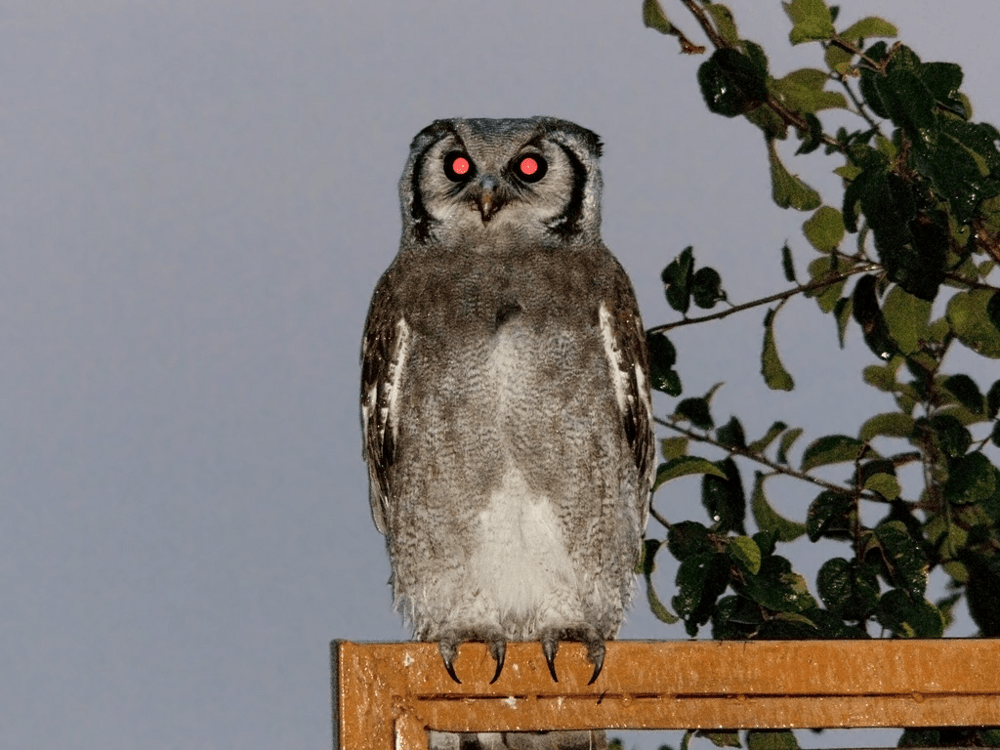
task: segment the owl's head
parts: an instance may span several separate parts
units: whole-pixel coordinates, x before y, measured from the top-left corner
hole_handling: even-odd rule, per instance
[[[497,241],[529,242],[553,245],[600,239],[601,176],[598,162],[602,147],[596,133],[567,121],[546,116],[521,119],[439,119],[416,135],[399,185],[404,239],[423,245],[431,242],[449,247],[471,246],[490,247]]]

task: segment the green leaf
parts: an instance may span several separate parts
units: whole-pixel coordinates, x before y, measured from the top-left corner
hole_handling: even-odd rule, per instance
[[[820,206],[810,218],[803,223],[803,231],[810,244],[820,252],[827,253],[838,248],[845,234],[845,229],[841,212],[829,206]]]
[[[900,495],[902,490],[898,480],[894,475],[886,473],[875,473],[864,482],[863,489],[875,492],[882,496],[885,500],[890,501],[897,499]]]
[[[899,589],[895,589],[886,593],[882,598],[875,614],[876,618],[881,625],[898,637],[909,638],[938,638],[943,635],[944,623],[940,613],[934,605],[921,597],[914,597]]]
[[[807,125],[807,129],[796,128],[796,134],[800,139],[801,143],[799,148],[796,150],[795,155],[807,154],[811,153],[824,145],[824,135],[821,121],[813,114],[808,112],[803,115]]]
[[[742,426],[738,419],[734,415],[726,424],[716,430],[716,440],[723,446],[743,449],[746,448],[745,434]]]
[[[806,533],[806,525],[787,519],[774,510],[767,500],[764,490],[765,475],[758,471],[755,475],[755,483],[751,502],[751,506],[755,521],[762,531],[774,533],[778,541],[791,542]]]
[[[900,521],[889,521],[879,525],[874,532],[882,551],[882,558],[888,570],[890,579],[913,597],[923,597],[926,589],[928,570],[928,562],[917,541],[912,537],[904,524]]]
[[[689,440],[685,437],[672,437],[670,438],[665,438],[661,440],[661,454],[664,460],[668,461],[687,454]]]
[[[879,599],[879,587],[875,574],[867,567],[859,567],[845,559],[837,557],[826,561],[820,568],[817,578],[817,586],[820,597],[828,609],[843,619],[852,620],[862,620],[870,616],[876,609]]]
[[[806,525],[809,539],[814,542],[823,537],[833,539],[846,540],[853,538],[855,512],[854,503],[851,497],[843,493],[825,490],[817,496],[808,509]]]
[[[932,304],[909,293],[897,285],[890,290],[886,297],[882,312],[889,334],[903,353],[909,354],[917,351],[921,340],[927,338]]]
[[[730,557],[741,565],[750,574],[755,575],[759,572],[762,558],[761,552],[754,540],[747,536],[736,536],[728,540],[727,550]]]
[[[936,100],[930,89],[921,79],[919,73],[919,59],[906,46],[898,48],[887,68],[887,75],[875,77],[875,86],[887,111],[894,124],[903,128],[914,141],[922,141],[935,131],[937,122],[934,110]]]
[[[703,267],[693,274],[691,292],[696,305],[704,309],[710,309],[718,302],[726,299],[726,294],[721,287],[721,278],[717,271],[710,267]]]
[[[768,94],[766,86],[767,70],[761,67],[759,62],[733,48],[719,48],[698,69],[697,77],[704,101],[711,112],[728,117],[735,117],[757,107],[767,99]]]
[[[997,602],[1000,598],[1000,560],[993,554],[988,557],[982,554],[971,554],[966,556],[966,561],[969,568],[969,580],[965,591],[969,611],[982,636],[994,638],[1000,635],[1000,610],[997,606]]]
[[[740,741],[738,732],[734,731],[724,732],[716,732],[699,730],[696,736],[707,738],[717,747],[728,747],[741,748],[742,745]],[[713,4],[709,8],[718,7]]]
[[[665,293],[668,304],[677,311],[685,315],[690,305],[690,288],[692,280],[694,263],[692,246],[687,246],[665,269],[660,276],[665,286]]]
[[[866,442],[877,436],[900,437],[909,437],[913,434],[916,423],[915,419],[909,415],[898,412],[891,412],[876,415],[868,419],[862,426],[859,432],[859,440]]]
[[[797,283],[792,256],[789,246],[786,241],[781,250],[782,258],[782,267],[786,280],[792,283]]]
[[[657,390],[664,392],[672,396],[678,396],[681,392],[681,383],[678,373],[673,369],[676,362],[676,350],[667,336],[662,333],[647,333],[647,344],[650,355],[650,370],[651,386]]]
[[[862,19],[853,24],[838,35],[842,38],[854,42],[863,39],[883,37],[884,38],[895,38],[898,34],[898,30],[894,25],[878,17],[870,16]]]
[[[964,374],[956,374],[945,379],[942,383],[943,387],[955,397],[959,403],[975,415],[983,415],[985,403],[983,396],[979,390],[978,386],[972,378]]]
[[[706,474],[702,476],[701,497],[702,503],[714,523],[713,529],[720,533],[734,531],[739,534],[745,534],[744,520],[746,513],[746,500],[742,482],[738,468],[731,457],[715,463],[726,475],[724,479],[714,474]]]
[[[800,437],[803,432],[803,428],[792,428],[783,435],[779,443],[779,447],[777,457],[778,462],[787,465],[790,463],[787,458],[787,454],[796,440]]]
[[[764,435],[759,439],[750,443],[747,447],[751,453],[759,453],[767,449],[771,444],[787,427],[786,423],[779,421],[775,421]]]
[[[765,331],[761,357],[761,372],[768,387],[773,390],[779,390],[790,391],[794,389],[794,380],[781,363],[778,353],[773,330],[774,311],[769,308],[764,320]]]
[[[846,283],[846,278],[837,276],[841,267],[833,256],[826,255],[809,262],[808,270],[811,280],[816,283],[825,282],[820,286],[805,291],[805,297],[815,297],[820,308],[825,314],[834,310]]]
[[[841,349],[845,347],[845,339],[847,327],[853,316],[853,301],[851,297],[843,297],[838,299],[833,310],[837,324],[838,342]]]
[[[643,553],[641,563],[641,570],[646,583],[647,601],[651,611],[659,620],[668,624],[673,624],[679,621],[679,618],[667,609],[658,596],[652,581],[652,574],[655,569],[655,556],[662,544],[656,539],[645,539],[643,545]]]
[[[905,180],[896,173],[888,171],[888,160],[882,155],[872,151],[874,164],[869,166],[850,183],[844,193],[843,209],[845,228],[854,232],[857,225],[857,207],[858,203],[874,236],[876,251],[890,278],[912,294],[922,299],[932,301],[945,277],[948,234],[947,218],[942,212],[933,210],[918,212],[916,207],[927,200],[921,183]]]
[[[750,730],[747,734],[747,750],[798,750],[799,746],[792,731],[787,729],[780,730]]]
[[[993,383],[988,392],[986,397],[987,407],[987,413],[986,415],[988,419],[995,419],[1000,411],[1000,379]]]
[[[861,441],[845,435],[832,435],[819,438],[811,443],[803,452],[801,471],[807,471],[820,466],[845,462],[852,462],[859,457],[865,444]]]
[[[775,614],[773,620],[783,622],[807,626],[814,630],[820,629],[816,622],[802,614],[785,612],[780,612]]]
[[[674,27],[667,17],[660,3],[656,0],[643,0],[642,10],[643,22],[644,26],[658,31],[663,34],[670,34],[674,33]]]
[[[950,503],[960,504],[975,503],[991,497],[997,489],[997,471],[987,457],[981,453],[971,453],[951,461],[948,479],[943,488],[944,496]]]
[[[684,521],[672,524],[668,532],[667,545],[670,552],[677,560],[682,561],[696,554],[709,553],[714,551],[709,538],[709,529],[702,524],[694,521]]]
[[[790,41],[794,45],[804,42],[830,39],[835,35],[835,31],[830,10],[822,0],[794,0],[783,4],[785,11],[794,24],[789,36]]]
[[[847,102],[842,93],[823,90],[829,79],[828,74],[821,70],[808,68],[793,71],[784,77],[769,82],[770,89],[788,108],[803,114],[812,114],[823,109],[838,108],[846,108]]]
[[[710,474],[726,479],[726,473],[712,462],[700,457],[692,456],[680,456],[658,466],[653,487],[654,491],[663,484],[671,480],[679,477],[697,474]]]
[[[773,139],[769,139],[767,143],[772,185],[772,199],[780,207],[806,211],[815,209],[822,203],[819,193],[809,186],[798,177],[789,173],[781,161]]]
[[[878,280],[874,274],[866,274],[857,281],[852,297],[853,305],[852,313],[862,330],[864,340],[873,353],[884,360],[888,360],[896,353],[897,347],[891,336],[878,302],[876,291]]]
[[[816,603],[809,591],[805,579],[799,574],[792,572],[789,561],[781,556],[772,555],[763,560],[759,574],[754,576],[745,576],[741,584],[733,583],[740,593],[768,609],[777,612],[802,612],[815,607]]]
[[[829,69],[834,72],[842,76],[846,76],[851,67],[850,63],[853,58],[853,53],[831,44],[827,46],[824,55],[824,59]]]
[[[712,16],[716,28],[722,38],[728,43],[733,44],[739,41],[738,31],[735,23],[733,15],[729,8],[719,3],[714,2],[710,5],[706,5],[705,10]]]
[[[980,355],[993,359],[1000,359],[1000,330],[990,322],[987,307],[993,295],[992,290],[974,289],[967,292],[959,292],[949,300],[947,308],[947,318],[960,342]]]
[[[994,142],[998,136],[995,128],[987,124],[969,123],[954,117],[936,119],[932,136],[913,143],[912,163],[920,172],[928,177],[936,192],[943,200],[947,200],[954,218],[959,223],[966,224],[975,216],[984,198],[995,196],[1000,189],[996,179],[1000,158]]]
[[[677,406],[675,412],[675,416],[679,418],[684,418],[691,422],[694,426],[704,430],[711,429],[714,425],[710,412],[707,398],[688,398],[680,401]]]
[[[687,558],[681,562],[676,577],[677,593],[672,599],[673,609],[690,624],[696,626],[708,621],[716,600],[726,589],[729,579],[729,567],[728,556],[722,553],[701,553]]]
[[[1000,291],[994,291],[986,306],[987,317],[990,320],[994,327],[1000,330]]]
[[[957,418],[950,414],[938,413],[927,421],[921,420],[917,423],[920,427],[929,426],[936,443],[942,452],[948,457],[957,457],[965,455],[972,441],[971,434]]]

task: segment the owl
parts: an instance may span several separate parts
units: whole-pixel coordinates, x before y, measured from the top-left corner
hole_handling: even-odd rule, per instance
[[[364,448],[374,523],[387,540],[394,600],[419,640],[437,642],[448,674],[459,682],[453,663],[459,643],[483,641],[496,663],[493,682],[501,675],[507,641],[539,640],[553,680],[560,641],[583,642],[596,680],[604,662],[605,640],[615,637],[630,599],[647,516],[654,456],[648,351],[631,281],[601,239],[601,143],[594,132],[562,119],[536,117],[527,119],[437,119],[414,137],[399,186],[403,227],[400,250],[375,289],[363,335],[361,404]]]

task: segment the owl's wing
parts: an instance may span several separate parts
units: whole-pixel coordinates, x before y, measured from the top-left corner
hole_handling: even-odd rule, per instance
[[[362,390],[361,394],[363,445],[363,454],[368,466],[371,510],[376,527],[385,535],[387,528],[389,493],[388,480],[389,470],[394,460],[398,426],[398,412],[399,392],[409,346],[410,330],[403,315],[390,309],[388,294],[381,288],[376,291],[366,325],[362,346]]]
[[[640,479],[646,489],[640,509],[642,527],[645,528],[649,503],[649,491],[652,487],[655,446],[653,441],[649,362],[644,329],[633,299],[630,295],[611,308],[603,300],[599,307],[599,322],[611,378],[624,429]]]

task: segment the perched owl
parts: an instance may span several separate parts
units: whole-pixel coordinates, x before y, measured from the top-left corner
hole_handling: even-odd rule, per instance
[[[362,419],[373,521],[388,541],[394,598],[419,640],[438,642],[447,672],[457,681],[453,663],[459,643],[485,641],[501,675],[507,640],[539,640],[554,680],[556,650],[561,639],[585,643],[596,680],[604,660],[604,640],[615,637],[629,601],[648,510],[654,452],[647,352],[643,327],[629,278],[601,240],[601,143],[593,132],[567,121],[539,116],[531,119],[453,119],[436,121],[415,136],[399,186],[403,228],[399,252],[378,283],[369,310],[362,347]]]

